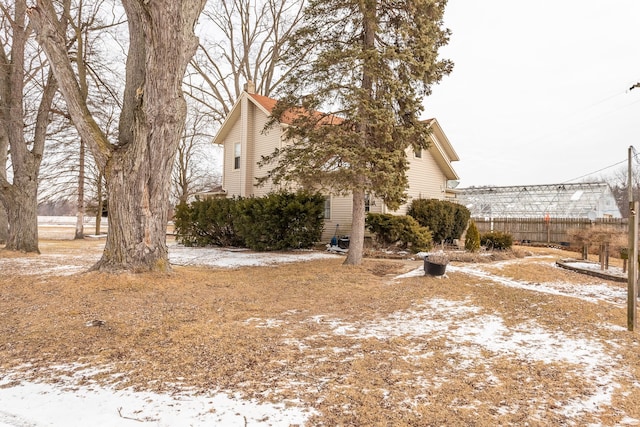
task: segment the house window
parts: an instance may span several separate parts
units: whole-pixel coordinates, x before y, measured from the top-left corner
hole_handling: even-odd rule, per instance
[[[365,197],[365,211],[366,213],[370,212],[371,200],[371,198],[369,194],[366,194]]]
[[[331,217],[331,200],[330,196],[325,198],[324,207],[324,219],[330,219]]]
[[[235,170],[240,169],[241,155],[241,143],[236,143],[234,146],[234,168]]]
[[[417,158],[422,158],[422,148],[418,148],[420,149],[414,150],[414,157]]]

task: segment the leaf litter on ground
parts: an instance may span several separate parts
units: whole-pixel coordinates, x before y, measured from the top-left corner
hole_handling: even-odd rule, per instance
[[[313,251],[266,253],[214,248],[185,248],[172,242],[169,249],[174,272],[167,275],[109,275],[83,272],[100,257],[101,243],[94,240],[74,242],[44,241],[41,257],[0,253],[0,426],[88,425],[101,426],[151,425],[156,426],[254,425],[259,426],[319,425],[567,425],[640,425],[639,349],[636,334],[626,331],[626,288],[620,284],[560,269],[553,264],[568,253],[552,249],[539,250],[530,257],[486,263],[451,262],[443,279],[425,276],[420,261],[368,260],[360,267],[341,266],[342,256]]]

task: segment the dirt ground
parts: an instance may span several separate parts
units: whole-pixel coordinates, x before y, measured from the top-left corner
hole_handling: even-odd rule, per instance
[[[523,425],[637,425],[640,418],[640,356],[637,333],[626,331],[626,308],[624,301],[610,302],[535,291],[537,285],[560,282],[574,287],[601,286],[622,292],[624,285],[556,268],[553,260],[575,255],[553,249],[537,249],[532,257],[482,264],[454,262],[446,278],[400,275],[420,268],[421,261],[367,259],[361,267],[342,267],[340,258],[262,267],[226,268],[176,266],[171,274],[110,275],[75,271],[86,269],[98,259],[104,240],[90,238],[83,241],[43,240],[39,257],[0,251],[0,374],[10,372],[28,380],[55,382],[79,369],[94,368],[92,376],[77,381],[77,386],[92,382],[115,387],[175,393],[185,390],[226,390],[261,401],[286,402],[315,410],[308,425],[328,426]],[[603,355],[592,363],[588,353],[576,362],[570,355],[547,359],[543,353],[568,342],[585,344],[577,350]],[[493,321],[505,334],[484,338],[476,330]],[[508,338],[515,345],[506,352],[490,346]],[[529,284],[529,288],[505,285],[506,281]],[[485,276],[469,274],[465,268],[480,270]],[[545,341],[536,347],[537,338]]]

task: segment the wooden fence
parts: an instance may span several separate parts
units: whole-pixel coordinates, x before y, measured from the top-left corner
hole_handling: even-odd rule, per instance
[[[568,233],[572,229],[584,229],[596,226],[605,226],[622,233],[628,233],[628,219],[598,219],[592,222],[588,219],[576,218],[550,218],[548,221],[543,218],[494,218],[490,219],[480,218],[472,218],[481,234],[491,231],[499,231],[509,233],[513,238],[514,242],[547,243],[560,244],[568,246],[572,243]]]

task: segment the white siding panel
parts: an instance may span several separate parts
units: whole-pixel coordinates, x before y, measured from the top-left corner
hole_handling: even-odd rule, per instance
[[[223,157],[223,188],[227,191],[228,197],[237,196],[241,194],[241,177],[242,169],[236,170],[234,168],[234,145],[241,142],[241,121],[236,121],[224,142],[223,149],[224,152]],[[241,153],[242,157],[246,153]]]
[[[412,150],[409,150],[409,168],[407,175],[409,183],[409,187],[407,191],[408,196],[407,203],[398,210],[392,213],[402,215],[406,214],[408,207],[414,199],[444,199],[446,184],[446,178],[439,167],[429,150],[423,150],[422,158],[414,158]]]
[[[352,217],[352,196],[337,196],[331,196],[331,218],[325,221],[325,227],[322,237],[323,241],[329,241],[336,231],[336,226],[338,226],[338,235],[350,235],[351,231]]]
[[[264,129],[269,117],[256,107],[252,106],[256,111],[250,126],[254,141],[252,155],[252,164],[255,165],[251,179],[253,187],[253,195],[260,197],[265,195],[274,190],[274,188],[271,182],[266,183],[260,187],[256,187],[256,177],[262,177],[267,176],[270,166],[266,166],[262,168],[258,167],[257,163],[261,160],[262,156],[266,156],[272,154],[275,149],[280,147],[280,130],[276,127],[265,132]]]

